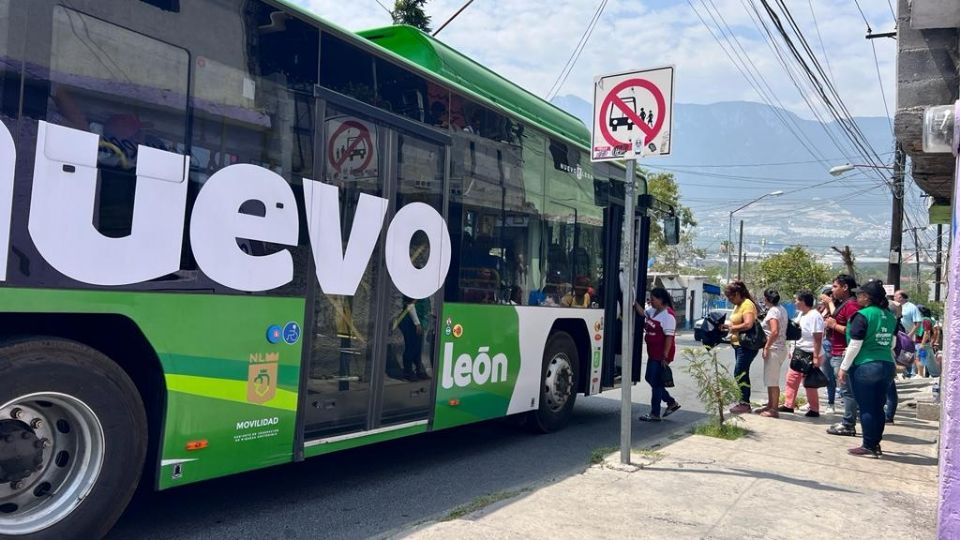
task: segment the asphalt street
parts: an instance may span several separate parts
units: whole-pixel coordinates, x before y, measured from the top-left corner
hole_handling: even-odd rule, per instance
[[[570,425],[560,433],[535,435],[500,421],[492,421],[323,456],[300,463],[271,468],[158,493],[138,494],[110,535],[111,539],[201,538],[205,540],[245,538],[361,538],[391,536],[420,523],[447,515],[450,511],[479,497],[505,491],[535,488],[584,471],[594,450],[618,446],[620,425],[620,389],[578,399]],[[661,424],[647,424],[634,420],[649,409],[650,386],[640,382],[633,389],[633,446],[646,447],[673,433],[684,432],[705,418],[681,359],[674,363],[676,387],[672,392],[684,407]],[[677,341],[680,348],[696,345],[689,331]],[[720,351],[722,361],[732,368],[733,356],[728,347]],[[761,383],[761,361],[756,361],[750,377]],[[557,519],[563,519],[563,508],[557,508]],[[754,390],[754,401],[762,399],[759,391]]]

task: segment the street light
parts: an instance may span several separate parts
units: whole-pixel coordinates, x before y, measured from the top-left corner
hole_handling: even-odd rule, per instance
[[[839,176],[845,173],[853,170],[857,168],[884,169],[892,169],[895,167],[884,166],[866,165],[852,164],[846,163],[848,164],[838,165],[833,167],[829,169],[829,173],[833,176]]]
[[[784,192],[781,190],[777,190],[763,195],[755,199],[750,201],[729,213],[728,243],[727,246],[728,255],[726,273],[726,281],[729,285],[731,276],[732,252],[732,232],[733,214],[755,203],[768,197],[774,197],[782,195]]]

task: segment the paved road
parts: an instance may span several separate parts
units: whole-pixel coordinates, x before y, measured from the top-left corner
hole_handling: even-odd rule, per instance
[[[162,492],[137,496],[109,538],[120,539],[194,538],[207,540],[245,538],[362,538],[392,535],[425,520],[435,519],[480,496],[548,483],[580,472],[587,466],[592,450],[619,445],[619,389],[578,400],[570,426],[558,433],[537,436],[499,422],[488,422],[314,458],[302,463],[282,466]],[[673,432],[684,431],[704,418],[692,384],[682,369],[675,369],[676,395],[684,407],[662,424],[633,423],[633,445],[643,447]],[[649,388],[645,383],[634,386],[633,417],[648,411]],[[677,340],[681,348],[695,343],[688,337]],[[721,352],[721,358],[732,365],[730,349]],[[761,381],[758,361],[751,376]],[[557,519],[562,519],[562,508],[558,508]],[[682,368],[679,359],[674,368]]]

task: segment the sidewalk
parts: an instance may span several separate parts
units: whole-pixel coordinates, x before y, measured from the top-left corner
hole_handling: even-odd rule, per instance
[[[859,445],[860,438],[829,436],[824,429],[839,416],[825,416],[815,419],[786,414],[775,420],[746,414],[740,425],[751,431],[746,437],[732,441],[692,435],[669,441],[651,451],[642,449],[634,454],[635,471],[626,471],[619,467],[619,454],[610,456],[604,464],[591,466],[584,473],[524,493],[453,520],[432,523],[404,535],[410,538],[625,538],[818,538],[830,533],[859,538],[932,538],[936,537],[938,423],[917,420],[912,400],[930,395],[930,381],[900,382],[901,401],[895,424],[886,426],[881,459],[848,456],[846,449]]]

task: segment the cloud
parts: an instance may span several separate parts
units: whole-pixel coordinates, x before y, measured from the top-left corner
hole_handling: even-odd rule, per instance
[[[726,46],[753,62],[782,106],[807,119],[814,116],[783,69],[746,7],[752,2],[765,17],[760,0],[634,0],[608,3],[590,40],[559,93],[592,100],[592,80],[596,74],[667,64],[677,66],[676,100],[693,104],[737,100],[762,101],[756,90],[741,76],[715,39],[696,16],[699,12]],[[536,94],[545,97],[587,26],[600,1],[596,0],[555,0],[548,2],[477,0],[439,35],[444,42]],[[855,4],[847,0],[811,0],[810,4],[797,0],[787,4],[812,48],[829,74],[852,114],[859,116],[886,116],[871,46],[876,46],[880,71],[889,107],[895,107],[895,40],[888,39],[865,40],[866,26]],[[353,31],[392,23],[390,16],[373,0],[295,0],[322,17]],[[895,22],[885,1],[860,2],[874,31],[892,31]],[[462,0],[431,0],[426,6],[436,28],[462,5]],[[739,45],[723,38],[713,18],[736,36]],[[811,14],[811,4],[817,16],[817,27]]]

